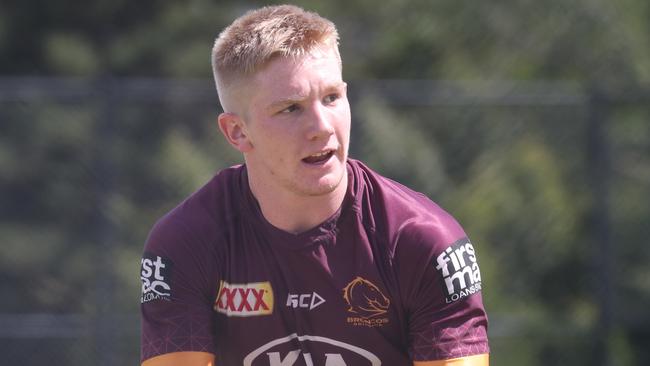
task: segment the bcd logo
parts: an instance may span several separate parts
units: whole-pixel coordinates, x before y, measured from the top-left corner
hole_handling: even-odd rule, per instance
[[[313,291],[312,294],[288,294],[286,306],[296,309],[297,308],[301,308],[311,310],[326,302],[320,295]]]
[[[244,317],[249,316],[270,315],[273,311],[274,300],[273,291],[270,282],[264,282],[244,284],[230,284],[221,280],[220,289],[214,307],[215,310],[228,316],[240,316]]]

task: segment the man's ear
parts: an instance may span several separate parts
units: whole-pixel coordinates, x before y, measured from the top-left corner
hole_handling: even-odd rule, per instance
[[[218,116],[217,122],[222,133],[226,139],[234,148],[243,153],[249,152],[253,147],[245,129],[244,121],[236,114],[225,112]]]

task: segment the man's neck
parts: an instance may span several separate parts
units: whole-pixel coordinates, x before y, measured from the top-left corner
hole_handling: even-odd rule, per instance
[[[257,184],[249,177],[250,189],[258,202],[262,213],[266,220],[274,226],[282,230],[295,234],[304,232],[321,224],[333,215],[341,206],[346,194],[348,182],[347,174],[344,174],[340,183],[333,191],[327,194],[317,196],[301,195],[286,190],[272,189],[262,184]]]

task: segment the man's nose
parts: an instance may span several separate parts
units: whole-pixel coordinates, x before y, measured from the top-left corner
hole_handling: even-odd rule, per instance
[[[333,116],[330,111],[328,111],[326,107],[320,104],[313,106],[311,113],[308,115],[309,121],[308,139],[317,139],[330,136],[334,133]]]

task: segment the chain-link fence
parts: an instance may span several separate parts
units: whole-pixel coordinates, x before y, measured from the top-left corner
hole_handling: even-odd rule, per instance
[[[485,286],[484,297],[489,314],[493,365],[640,365],[649,364],[650,318],[646,309],[650,301],[650,248],[647,244],[650,188],[650,93],[646,90],[585,90],[571,84],[495,82],[470,83],[391,80],[372,81],[349,80],[353,119],[351,155],[368,163],[373,168],[429,195],[459,219],[474,242],[480,257]],[[219,103],[210,81],[193,81],[107,78],[95,80],[9,78],[0,80],[0,296],[0,348],[6,365],[135,364],[139,356],[139,260],[143,242],[154,221],[221,168],[241,160],[220,137],[215,122]]]

